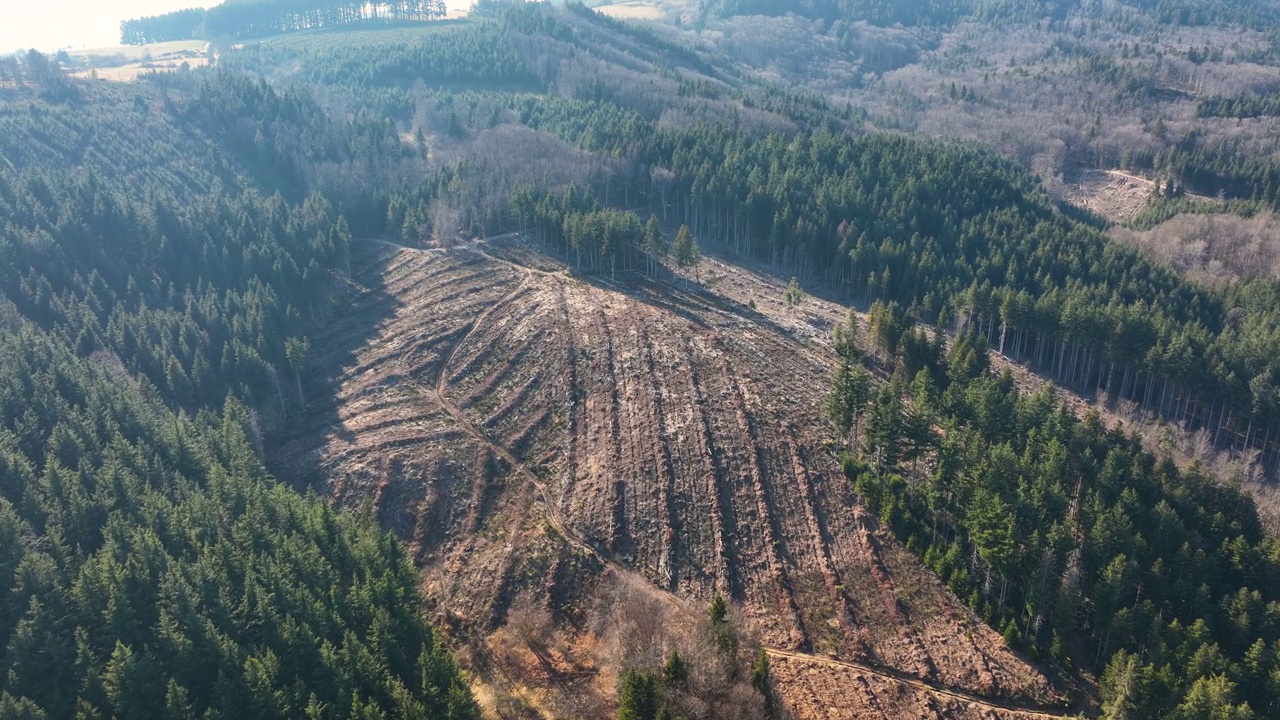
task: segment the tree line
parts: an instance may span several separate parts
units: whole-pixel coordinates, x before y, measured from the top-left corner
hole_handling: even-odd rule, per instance
[[[1202,118],[1216,117],[1229,118],[1248,118],[1280,116],[1280,94],[1249,95],[1241,94],[1233,96],[1216,96],[1201,100],[1197,107],[1197,115]]]
[[[801,0],[794,2],[779,0],[704,0],[704,13],[718,17],[731,17],[737,15],[780,15],[790,13],[822,20],[860,20],[879,25],[928,26],[950,26],[959,20],[971,17],[991,22],[1006,22],[1013,19],[1034,20],[1045,18],[1062,20],[1075,11],[1100,12],[1105,16],[1111,14],[1108,10],[1075,0],[1036,0],[1032,2],[1011,2],[1007,0],[905,0],[899,3],[888,0]],[[1212,25],[1239,25],[1265,31],[1277,19],[1276,8],[1266,3],[1258,3],[1247,0],[1125,0],[1122,4],[1145,12],[1152,21],[1163,25],[1189,27]]]
[[[825,410],[843,447],[845,470],[885,525],[1012,645],[1069,669],[1101,673],[1103,712],[1107,718],[1267,717],[1280,699],[1280,542],[1263,534],[1253,502],[1241,490],[1147,453],[1137,437],[1105,426],[1095,413],[1081,420],[1056,399],[1052,385],[1033,393],[1018,391],[1009,373],[992,374],[985,338],[972,330],[951,338],[919,329],[899,305],[876,303],[865,335],[855,318],[839,335],[842,357]],[[889,382],[873,382],[866,361],[892,373]]]
[[[123,21],[121,25],[121,44],[134,45],[198,38],[211,39],[223,38],[246,39],[310,29],[331,28],[371,22],[415,22],[443,18],[447,11],[444,0],[394,0],[375,2],[344,0],[228,0],[207,10],[192,9]]]

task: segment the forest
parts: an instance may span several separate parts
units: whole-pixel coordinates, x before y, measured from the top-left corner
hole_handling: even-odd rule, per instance
[[[338,514],[318,499],[279,485],[266,474],[261,453],[264,415],[297,412],[306,366],[305,337],[288,334],[304,318],[330,311],[350,236],[344,222],[319,196],[287,200],[270,183],[287,183],[298,159],[236,135],[233,118],[289,124],[290,135],[325,122],[307,101],[229,76],[209,76],[189,106],[152,88],[68,84],[33,53],[13,67],[22,85],[0,107],[3,206],[0,371],[0,560],[6,576],[0,622],[7,672],[0,684],[0,713],[7,717],[479,717],[462,675],[425,618],[417,575],[401,547],[370,518]]]
[[[1266,717],[1280,698],[1280,546],[1265,532],[1253,497],[1197,464],[1181,465],[1096,414],[1078,418],[1050,388],[1033,392],[992,371],[996,355],[1103,406],[1123,402],[1276,473],[1280,456],[1280,280],[1260,275],[1206,286],[1109,237],[1098,220],[1062,208],[1051,193],[1054,177],[991,145],[893,126],[881,106],[759,75],[728,56],[729,41],[605,18],[580,5],[486,3],[468,21],[415,25],[444,15],[440,2],[245,1],[124,23],[125,43],[197,38],[248,40],[212,68],[150,75],[134,86],[71,79],[38,52],[0,63],[0,354],[0,563],[7,578],[0,618],[11,673],[0,681],[0,716],[479,717],[449,643],[463,636],[433,629],[410,553],[367,512],[337,512],[323,499],[275,483],[263,464],[274,439],[322,403],[311,335],[343,317],[359,291],[352,260],[371,237],[414,248],[518,231],[589,282],[664,286],[672,298],[711,290],[702,255],[734,258],[795,280],[789,308],[802,303],[800,287],[869,310],[867,331],[854,321],[836,334],[840,356],[827,405],[803,411],[828,420],[844,473],[880,523],[1014,649],[1071,678],[1099,677],[1103,717]],[[827,26],[833,43],[902,42],[876,62],[930,53],[934,35],[966,23],[1038,23],[1085,37],[1081,2],[719,2],[703,4],[706,26],[730,29],[737,15],[800,16]],[[1280,172],[1271,158],[1178,124],[1114,154],[1105,119],[1075,153],[1157,177],[1154,212],[1189,206],[1188,194],[1220,195],[1234,211],[1280,208]],[[1035,59],[1110,89],[1090,111],[1161,101],[1168,86],[1143,74],[1147,61],[1171,76],[1214,55],[1132,47],[1101,56],[1056,38]],[[677,652],[619,672],[620,717],[660,717],[695,705]],[[1138,26],[1272,28],[1270,3],[1129,2],[1117,15]],[[1266,120],[1275,97],[1231,87],[1188,104],[1197,121]],[[982,112],[1004,96],[963,60],[935,102]],[[735,652],[721,661],[742,695],[771,701],[767,655]],[[711,638],[728,610],[712,605]]]
[[[917,327],[896,303],[872,306],[867,335],[851,326],[826,409],[846,451],[846,471],[885,523],[1012,645],[1101,672],[1102,711],[1105,717],[1261,717],[1275,704],[1280,672],[1279,543],[1263,534],[1251,501],[1239,489],[1217,483],[1195,466],[1184,469],[1151,454],[1121,428],[1107,429],[1096,413],[1079,420],[1046,389],[1035,393],[1019,392],[1009,374],[992,375],[985,338],[973,331],[957,336],[949,348]],[[888,366],[893,380],[876,388],[863,362]]]
[[[607,175],[558,193],[528,185],[480,202],[458,193],[464,170],[447,168],[409,195],[391,198],[386,230],[394,234],[451,204],[461,225],[480,233],[530,228],[586,270],[612,274],[620,268],[647,267],[667,249],[652,246],[641,230],[646,213],[687,225],[701,243],[790,270],[863,303],[891,303],[896,323],[928,322],[957,333],[973,367],[955,371],[943,350],[905,330],[877,352],[904,365],[903,380],[877,392],[864,415],[890,425],[860,433],[889,433],[858,454],[849,469],[889,526],[1009,639],[1044,656],[1102,673],[1114,714],[1131,705],[1145,716],[1194,715],[1197,701],[1270,706],[1277,638],[1267,619],[1276,606],[1274,544],[1263,538],[1250,499],[1150,455],[1125,434],[1069,418],[1046,394],[1023,397],[1004,380],[989,377],[981,358],[990,350],[1021,360],[1067,387],[1129,401],[1189,428],[1206,428],[1218,445],[1256,449],[1269,467],[1277,461],[1275,281],[1265,278],[1210,292],[1060,214],[1025,171],[989,153],[955,144],[877,135],[862,137],[829,131],[761,132],[694,122],[684,127],[657,127],[650,109],[597,84],[576,99],[492,94],[467,101],[496,108],[489,114],[451,112],[452,131],[463,138],[510,119],[625,163]],[[528,31],[523,8],[503,18],[507,38]],[[1050,446],[1065,449],[1054,480],[1032,480],[1055,455]],[[793,100],[776,107],[802,125],[809,110]],[[713,102],[725,92],[708,86],[685,102]],[[607,207],[635,207],[648,208],[638,217],[610,216]],[[331,51],[317,48],[311,73],[322,73]],[[1165,586],[1165,567],[1191,572]],[[923,344],[935,359],[912,357]],[[841,124],[838,112],[828,110],[828,123]],[[1189,662],[1204,670],[1178,674]],[[1223,568],[1250,567],[1247,577]],[[753,91],[737,90],[745,106]]]
[[[442,18],[446,12],[444,0],[395,0],[391,2],[355,2],[348,0],[226,0],[206,10],[199,9],[182,10],[162,15],[127,20],[121,23],[121,42],[127,46],[197,38],[213,39],[218,38],[244,39],[275,35],[309,29],[330,28],[375,22],[418,22]]]
[[[1061,20],[1083,4],[1078,0],[1038,0],[1031,2],[1010,2],[1006,0],[909,0],[905,2],[892,2],[884,0],[803,0],[797,3],[787,3],[776,0],[715,0],[706,4],[713,14],[723,17],[746,15],[779,15],[790,13],[826,20],[862,20],[878,25],[950,25],[962,19],[973,18],[1000,23],[1047,18]],[[1265,3],[1254,3],[1247,0],[1213,0],[1193,3],[1180,0],[1127,0],[1121,4],[1149,11],[1159,21],[1170,25],[1185,26],[1230,23],[1264,26],[1275,18],[1275,7]]]

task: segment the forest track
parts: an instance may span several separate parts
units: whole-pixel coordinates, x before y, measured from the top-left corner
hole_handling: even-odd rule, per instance
[[[424,383],[417,386],[424,391],[429,390],[435,401],[454,426],[508,466],[510,472],[523,479],[541,496],[547,524],[557,532],[569,546],[599,562],[604,569],[624,581],[641,582],[655,590],[655,596],[684,616],[695,617],[702,612],[688,599],[674,593],[668,588],[659,588],[633,569],[622,564],[576,531],[564,519],[550,488],[525,462],[468,417],[467,412],[448,397],[450,370],[461,351],[478,332],[488,327],[493,316],[533,283],[537,276],[552,277],[563,283],[565,274],[531,268],[485,252],[477,242],[464,247],[432,249],[407,247],[386,241],[375,241],[400,250],[433,254],[447,253],[451,250],[475,253],[524,273],[519,282],[494,301],[458,332],[441,359],[432,384]],[[771,656],[809,663],[828,668],[843,668],[926,693],[962,702],[980,710],[1019,714],[1026,717],[1065,718],[1072,715],[1047,709],[1042,705],[1023,706],[990,698],[889,668],[848,660],[842,660],[766,645],[766,650]],[[500,572],[504,589],[510,580],[512,547],[502,558]],[[748,418],[739,415],[737,421],[747,423],[744,431],[754,440],[755,433]],[[743,413],[741,390],[735,386],[736,409]],[[757,474],[762,472],[757,455],[749,463]],[[772,562],[778,562],[777,556],[770,553]],[[825,531],[817,526],[820,539]],[[508,524],[515,525],[518,521],[513,517]],[[691,372],[693,359],[688,357]],[[797,441],[791,436],[788,445]],[[710,432],[705,424],[702,431]]]
[[[1039,707],[1027,707],[1006,703],[938,685],[904,674],[854,661],[848,661],[767,647],[765,651],[771,658],[781,658],[794,660],[869,674],[903,684],[924,692],[954,699],[989,710],[1015,713],[1028,718],[1041,718],[1070,719],[1082,717],[1079,714]]]

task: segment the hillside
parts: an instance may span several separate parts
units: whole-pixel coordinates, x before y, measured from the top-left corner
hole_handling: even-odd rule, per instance
[[[1263,271],[1273,198],[1265,91],[1188,98],[1198,77],[1218,89],[1245,63],[1269,67],[1270,5],[969,0],[892,3],[847,0],[680,2],[609,8],[482,1],[466,19],[438,20],[439,3],[239,0],[212,9],[126,24],[126,33],[208,37],[208,67],[179,66],[114,83],[33,52],[0,61],[0,282],[11,360],[0,375],[0,535],[13,569],[0,622],[13,671],[0,683],[0,714],[431,717],[662,719],[820,717],[1261,717],[1280,696],[1280,539],[1256,500],[1280,460],[1280,282]],[[1122,230],[1064,200],[1125,216]]]
[[[274,481],[262,465],[262,409],[283,415],[292,411],[279,386],[298,338],[287,340],[303,306],[321,312],[329,305],[326,282],[346,256],[346,224],[318,197],[290,202],[256,177],[289,178],[287,154],[240,156],[234,129],[208,120],[212,114],[272,124],[270,105],[283,97],[225,77],[208,79],[201,91],[226,101],[187,104],[156,89],[82,84],[62,76],[37,52],[12,62],[12,85],[0,89],[0,268],[0,634],[7,673],[0,681],[0,714],[9,717],[353,717],[479,717],[464,678],[425,617],[416,574],[399,545],[367,518],[341,514]],[[293,132],[325,121],[303,112],[279,123]]]
[[[350,165],[351,171],[312,175],[343,199],[357,232],[414,248],[519,231],[578,275],[627,284],[674,247],[644,229],[647,212],[666,221],[668,239],[682,222],[706,248],[798,276],[804,286],[846,301],[880,306],[856,344],[893,383],[877,386],[855,423],[842,469],[848,480],[822,468],[821,451],[798,449],[790,476],[817,478],[809,486],[855,488],[892,535],[1007,642],[1063,676],[1057,691],[1087,703],[1092,679],[1101,675],[1103,702],[1115,702],[1115,687],[1138,687],[1119,701],[1176,711],[1216,687],[1219,702],[1265,702],[1270,661],[1244,638],[1269,645],[1274,630],[1241,607],[1265,606],[1274,592],[1273,544],[1262,537],[1255,507],[1228,488],[1219,493],[1162,462],[1164,441],[1149,445],[1149,455],[1122,433],[1061,414],[1031,380],[1025,392],[971,370],[979,361],[940,356],[909,331],[920,320],[941,327],[954,341],[976,333],[984,344],[1089,398],[1106,396],[1273,464],[1274,305],[1266,282],[1211,291],[1114,244],[1090,226],[1062,213],[1023,168],[982,150],[867,131],[867,114],[770,81],[672,30],[600,19],[582,8],[493,7],[464,24],[354,33],[313,32],[253,43],[224,58],[224,69],[256,73],[284,86],[321,83],[325,99],[359,122],[393,122],[406,155],[397,167],[422,173],[409,185],[364,195],[349,183],[381,167]],[[488,453],[529,463],[527,482],[549,488],[540,501],[562,514],[551,527],[596,543],[628,568],[679,592],[690,575],[704,586],[719,574],[745,615],[753,613],[753,572],[785,588],[767,611],[781,614],[758,626],[764,641],[812,644],[812,651],[898,654],[894,660],[947,678],[965,677],[934,657],[927,639],[920,652],[891,646],[894,612],[863,626],[854,614],[847,622],[865,651],[843,636],[838,615],[830,632],[815,630],[850,587],[840,545],[863,523],[816,504],[783,512],[792,493],[776,492],[773,477],[797,448],[841,449],[826,440],[816,382],[792,411],[751,409],[755,382],[731,381],[745,362],[722,340],[712,348],[729,359],[700,369],[698,347],[675,347],[696,380],[679,396],[719,398],[729,416],[707,411],[703,492],[718,495],[721,471],[759,488],[752,497],[701,517],[698,529],[676,504],[684,489],[673,485],[665,500],[656,459],[654,510],[627,508],[640,500],[618,488],[625,458],[647,456],[617,440],[632,423],[606,383],[589,423],[565,411],[564,427],[584,427],[587,439],[546,442],[556,404],[579,400],[562,389],[549,407],[528,380],[543,377],[521,365],[514,379],[490,355],[477,355],[482,416],[463,422],[479,428],[490,412],[515,413],[511,437],[463,453],[484,468]],[[528,636],[524,601],[503,607],[512,554],[479,564],[484,570],[470,582],[458,573],[469,560],[459,559],[443,575],[466,585],[461,604],[482,603],[491,650],[472,649],[478,658],[510,655],[512,635]],[[682,533],[698,532],[714,541],[740,517],[755,518],[760,570],[739,569],[722,560],[740,551],[731,540],[709,556],[681,556]],[[608,689],[619,687],[607,669],[657,667],[655,650],[592,666]],[[1111,622],[1112,605],[1081,601],[1097,591],[1110,598],[1137,582],[1124,622]],[[564,656],[533,653],[542,672],[583,680]],[[1240,628],[1208,644],[1181,629],[1196,624]],[[1175,507],[1172,536],[1187,543],[1152,546],[1168,519],[1148,508]],[[518,663],[495,685],[519,696],[520,680],[538,673]],[[1261,573],[1219,575],[1208,569],[1258,559]],[[1132,467],[1124,476],[1143,501],[1120,492],[1109,463]],[[579,449],[604,445],[583,478],[576,460]],[[771,346],[766,360],[793,373],[786,346]],[[795,550],[794,528],[810,529],[811,560]],[[535,495],[497,515],[505,525],[538,501]],[[1158,629],[1162,652],[1132,661]],[[1090,449],[1055,467],[1056,446]],[[1224,659],[1169,676],[1196,655]],[[793,576],[820,571],[824,585],[801,586]],[[997,473],[984,459],[1021,458]],[[379,432],[403,432],[403,425],[374,420]],[[1164,567],[1196,568],[1190,575],[1167,577]],[[316,449],[288,451],[283,467]],[[1132,673],[1137,685],[1117,685],[1116,673]],[[464,546],[476,545],[476,533],[462,531]]]
[[[733,601],[769,648],[789,654],[778,692],[800,717],[823,716],[810,696],[818,680],[799,668],[837,657],[890,717],[938,702],[963,707],[1051,707],[1061,701],[1049,685],[879,528],[824,447],[825,428],[810,408],[821,405],[836,357],[823,329],[808,328],[775,307],[758,312],[716,291],[683,291],[679,282],[630,278],[613,283],[576,279],[561,264],[514,238],[446,250],[409,250],[370,241],[354,313],[313,340],[328,351],[314,362],[332,373],[323,393],[336,401],[277,451],[278,473],[305,466],[339,504],[355,507],[372,499],[375,514],[411,542],[433,598],[468,624],[491,629],[527,593],[565,619],[565,654],[581,666],[599,667],[603,659],[580,654],[601,641],[593,635],[608,622],[597,588],[620,581],[605,574],[635,572],[691,609],[705,606],[717,591]],[[782,292],[774,280],[717,261],[715,287],[741,287],[767,304]],[[569,701],[559,696],[549,712],[565,717]]]

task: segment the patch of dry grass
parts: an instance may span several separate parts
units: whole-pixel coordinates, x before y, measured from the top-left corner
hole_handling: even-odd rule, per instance
[[[81,51],[71,55],[74,62],[73,75],[82,78],[94,78],[119,82],[132,82],[140,75],[156,70],[176,70],[185,65],[192,68],[202,67],[208,64],[208,43],[201,40],[188,40],[137,46],[120,46]]]
[[[625,19],[660,20],[664,18],[666,14],[660,7],[644,2],[624,2],[596,7],[596,11],[614,18]]]

